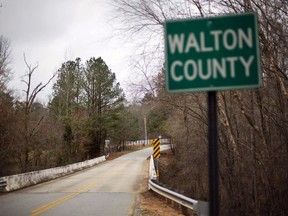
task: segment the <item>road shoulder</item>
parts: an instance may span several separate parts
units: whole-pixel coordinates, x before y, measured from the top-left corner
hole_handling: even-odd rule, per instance
[[[141,179],[140,187],[138,192],[137,195],[137,201],[136,208],[137,208],[134,213],[134,216],[163,216],[161,215],[170,216],[179,216],[184,215],[181,212],[171,207],[165,202],[165,198],[163,198],[158,195],[152,191],[148,189],[148,176],[149,164],[149,160],[146,160],[144,166]]]

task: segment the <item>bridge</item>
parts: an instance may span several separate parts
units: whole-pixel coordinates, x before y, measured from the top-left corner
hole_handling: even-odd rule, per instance
[[[110,161],[105,161],[105,157],[96,158],[85,163],[83,162],[67,166],[6,177],[0,179],[2,188],[4,187],[7,191],[14,191],[0,196],[0,201],[1,215],[9,216],[10,215],[29,215],[33,216],[40,215],[95,215],[108,216],[135,215],[139,212],[137,200],[137,193],[143,172],[144,163],[154,150],[150,147],[141,150],[132,152]],[[161,187],[152,182],[153,178],[150,170],[150,175],[149,188],[155,191],[161,191]],[[192,206],[197,203],[195,200],[188,202],[186,197],[185,206]],[[161,145],[161,150],[169,149],[169,145]],[[183,200],[176,195],[176,202],[181,203]],[[139,141],[130,144],[137,145],[141,145]],[[54,180],[47,181],[49,177],[53,176]],[[45,181],[46,177],[46,182],[37,184],[37,178],[39,182]],[[73,169],[79,171],[74,173]],[[80,171],[83,167],[87,168]],[[70,175],[63,175],[65,173]]]
[[[151,153],[151,148],[145,148],[145,149],[128,154],[110,161],[106,161],[92,167],[67,176],[58,178],[54,180],[39,184],[9,193],[0,196],[0,207],[1,211],[0,215],[10,216],[21,215],[29,215],[33,216],[40,215],[70,215],[96,215],[109,216],[113,215],[122,216],[132,215],[135,209],[136,193],[141,175],[142,175],[144,163]]]

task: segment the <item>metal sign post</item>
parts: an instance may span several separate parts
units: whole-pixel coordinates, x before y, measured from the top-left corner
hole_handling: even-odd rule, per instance
[[[209,157],[208,155],[209,161],[208,160],[209,168],[209,194],[210,200],[209,211],[211,216],[218,216],[219,214],[218,185],[218,156],[217,149],[218,151],[217,140],[217,102],[216,91],[211,91],[209,92],[208,93],[208,143],[209,153],[208,151]]]
[[[159,182],[159,159],[158,158],[154,160],[156,160],[156,177],[157,177],[156,181]]]

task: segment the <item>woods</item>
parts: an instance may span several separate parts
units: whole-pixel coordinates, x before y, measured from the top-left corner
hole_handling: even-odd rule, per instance
[[[163,50],[162,29],[165,20],[170,19],[201,17],[207,17],[219,14],[230,13],[255,12],[258,16],[262,74],[263,84],[261,88],[254,90],[236,90],[217,92],[219,122],[218,122],[219,133],[218,140],[219,144],[220,182],[220,215],[287,215],[288,209],[284,202],[288,199],[286,192],[287,188],[288,154],[287,141],[288,133],[287,98],[288,80],[287,65],[288,61],[287,56],[287,23],[288,19],[287,4],[283,1],[250,0],[206,1],[185,0],[181,1],[152,1],[148,0],[134,1],[117,0],[117,7],[123,22],[128,23],[127,31],[135,35],[144,33],[158,42],[157,47],[161,49],[142,49],[148,55],[162,55]],[[159,107],[164,105],[169,114],[163,131],[174,138],[175,157],[168,170],[164,174],[170,186],[196,199],[209,200],[208,194],[207,135],[207,102],[205,93],[166,94],[163,71],[156,69],[159,75],[155,86],[149,90],[154,93],[153,88],[157,87],[157,95],[151,98],[150,102]],[[163,65],[164,60],[155,59],[154,64]]]
[[[24,61],[27,67],[27,71],[22,80],[27,87],[23,90],[26,97],[22,100],[13,97],[13,93],[9,91],[4,80],[4,75],[8,77],[10,71],[7,69],[8,61],[8,56],[3,52],[1,58],[3,62],[1,78],[2,82],[1,97],[1,117],[0,121],[1,137],[0,141],[1,153],[1,176],[8,175],[64,165],[97,157],[104,154],[104,150],[105,140],[111,140],[111,145],[117,145],[120,141],[140,139],[141,137],[139,120],[132,106],[125,105],[125,97],[122,89],[116,79],[115,73],[112,72],[101,57],[97,58],[92,57],[83,64],[80,58],[70,61],[64,62],[54,75],[44,84],[40,83],[32,88],[33,76],[37,71],[38,66],[31,66],[27,61],[24,54]],[[53,94],[51,99],[46,107],[37,101],[37,96],[50,82],[54,77],[55,81],[53,87]],[[2,45],[7,42],[2,40]]]

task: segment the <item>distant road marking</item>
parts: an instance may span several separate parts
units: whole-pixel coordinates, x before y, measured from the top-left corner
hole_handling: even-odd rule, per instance
[[[32,211],[31,216],[37,216],[60,204],[69,200],[86,191],[87,191],[101,181],[97,180],[89,183],[78,189],[77,192],[74,192],[69,194],[54,201],[40,207]]]

